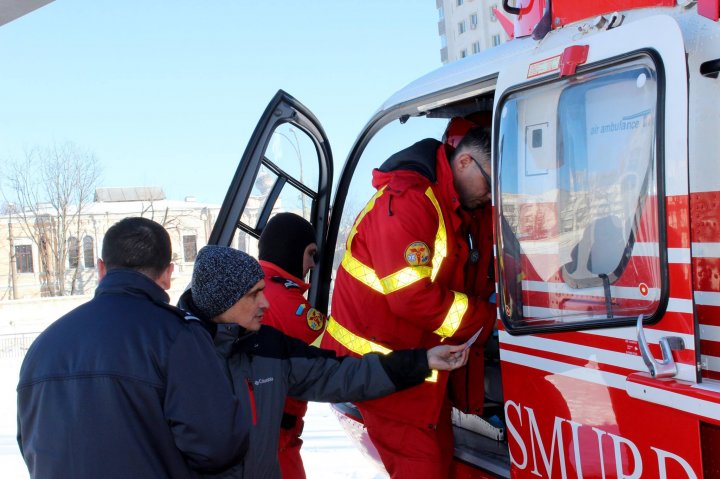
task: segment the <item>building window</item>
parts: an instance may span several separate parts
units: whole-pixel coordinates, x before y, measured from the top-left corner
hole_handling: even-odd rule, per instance
[[[495,14],[495,10],[497,7],[498,6],[494,5],[490,7],[489,12],[489,18],[491,22],[495,22],[497,21],[497,17]]]
[[[477,41],[472,44],[472,48],[473,54],[479,53],[481,49],[479,40]]]
[[[465,0],[456,0],[456,5],[459,6],[463,5],[464,1]]]
[[[465,33],[466,29],[467,29],[465,20],[462,20],[464,21],[458,23],[458,30],[459,34],[461,34]]]
[[[445,7],[441,6],[438,9],[438,15],[440,20],[443,20],[444,18],[444,8]]]
[[[15,245],[16,268],[18,273],[33,273],[34,271],[33,267],[32,246],[30,245]]]
[[[461,50],[460,54],[460,58],[464,58],[467,57],[467,49],[462,49],[464,50]]]
[[[196,235],[183,235],[183,240],[184,262],[194,262],[197,255],[197,239]]]
[[[83,239],[83,246],[84,268],[95,268],[94,239],[90,236],[85,236]]]
[[[471,29],[475,29],[477,27],[478,21],[478,15],[476,14],[472,14],[470,17],[470,19]]]
[[[79,263],[79,243],[77,237],[70,237],[68,240],[68,261],[70,268],[77,268]]]
[[[500,45],[501,41],[500,35],[498,34],[492,36],[492,44],[493,46],[497,46]]]

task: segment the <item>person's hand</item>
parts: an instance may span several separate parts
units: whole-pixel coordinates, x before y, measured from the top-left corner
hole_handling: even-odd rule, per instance
[[[427,356],[428,364],[431,369],[451,371],[465,365],[469,356],[469,348],[466,348],[465,345],[439,345],[427,351]]]

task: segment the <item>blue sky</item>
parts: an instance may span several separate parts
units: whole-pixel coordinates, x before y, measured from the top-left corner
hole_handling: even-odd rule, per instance
[[[371,115],[388,96],[419,76],[440,66],[437,10],[433,0],[326,0],[296,1],[188,0],[160,1],[58,0],[0,28],[0,174],[4,160],[22,157],[25,149],[70,141],[97,154],[103,169],[101,186],[163,186],[169,198],[180,199],[192,194],[200,201],[220,203],[233,173],[262,110],[278,89],[284,89],[311,109],[323,124],[334,152],[336,173],[340,169],[350,147]]]

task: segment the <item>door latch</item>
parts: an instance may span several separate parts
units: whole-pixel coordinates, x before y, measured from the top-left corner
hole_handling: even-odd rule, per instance
[[[637,323],[637,334],[639,347],[642,358],[653,378],[663,378],[674,377],[678,373],[677,365],[672,356],[672,351],[686,349],[682,337],[670,336],[661,337],[659,343],[663,357],[661,361],[656,360],[652,354],[645,336],[643,326],[643,317],[642,313],[638,318]]]

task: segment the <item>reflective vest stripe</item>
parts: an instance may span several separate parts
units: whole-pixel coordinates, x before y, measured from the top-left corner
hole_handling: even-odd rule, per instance
[[[363,355],[369,353],[376,353],[387,354],[393,351],[392,350],[356,335],[341,325],[331,316],[329,316],[326,332],[340,344],[349,350],[359,355]],[[432,370],[432,375],[425,380],[429,382],[436,382],[438,373],[437,370]]]
[[[454,295],[454,299],[442,324],[434,333],[444,338],[452,336],[460,326],[463,317],[468,308],[469,304],[467,295],[453,291]]]
[[[440,269],[442,262],[447,255],[447,234],[443,215],[438,202],[430,186],[424,193],[428,197],[435,208],[438,216],[438,229],[436,233],[432,263],[432,270],[431,281],[434,281]]]
[[[339,343],[349,350],[359,355],[362,355],[373,352],[384,354],[389,354],[392,350],[356,335],[341,325],[330,315],[326,331]]]
[[[384,186],[374,194],[365,207],[358,216],[348,236],[347,243],[347,249],[349,252],[354,236],[356,235],[358,226],[366,214],[373,208],[376,201],[383,193],[386,187]]]
[[[417,266],[404,268],[381,279],[378,278],[374,270],[353,257],[350,251],[346,249],[341,266],[353,277],[367,286],[382,294],[388,294],[408,286],[425,278],[431,277],[432,271],[430,267],[426,266]]]

